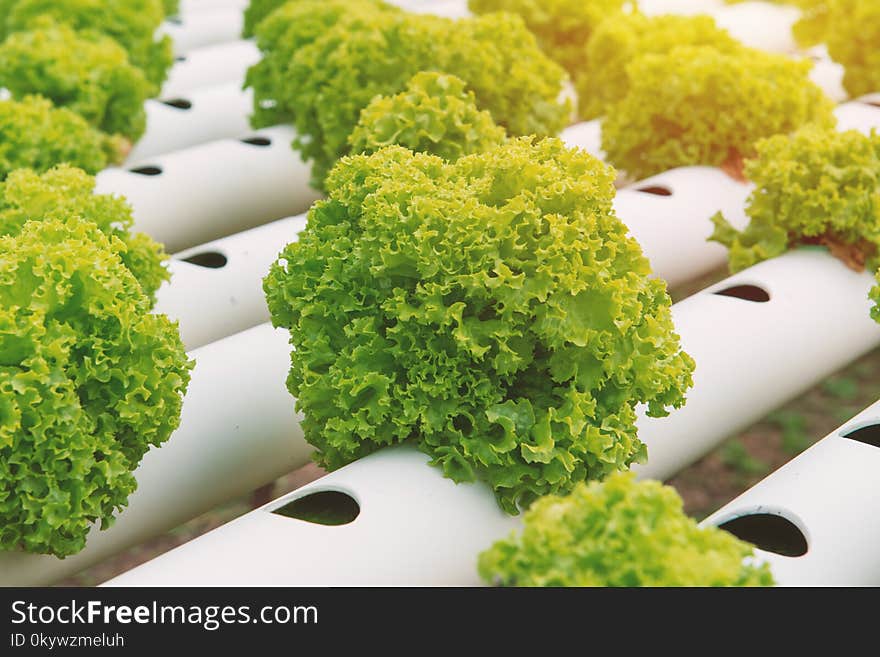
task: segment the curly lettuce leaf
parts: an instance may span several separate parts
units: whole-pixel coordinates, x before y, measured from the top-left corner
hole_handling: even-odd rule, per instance
[[[548,496],[537,501],[525,515],[523,530],[497,542],[479,556],[478,570],[484,580],[493,585],[526,587],[645,586],[771,586],[774,582],[768,564],[755,565],[753,546],[716,527],[700,527],[684,513],[681,499],[673,488],[654,481],[636,481],[633,473],[616,473],[600,483],[578,484],[567,497]]]
[[[421,72],[412,78],[403,92],[390,97],[378,96],[362,110],[358,123],[349,137],[352,152],[370,154],[386,146],[397,144],[416,152],[429,153],[453,162],[465,155],[482,152],[502,143],[506,137],[505,129],[496,125],[488,111],[478,110],[473,92],[467,91],[465,82],[455,76],[431,72]]]
[[[710,16],[690,16],[664,15],[649,18],[640,13],[620,13],[606,18],[596,27],[585,49],[586,56],[575,77],[579,113],[585,120],[603,116],[609,108],[626,96],[631,83],[627,74],[627,65],[636,58],[645,54],[664,54],[682,45],[701,46],[711,46],[722,52],[736,52],[743,46],[725,30],[718,27]]]
[[[571,104],[559,96],[566,76],[564,71],[542,54],[520,19],[507,13],[457,21],[433,16],[414,15],[367,0],[300,0],[281,7],[260,23],[256,38],[264,58],[249,70],[246,84],[254,88],[253,124],[258,127],[280,123],[293,123],[298,136],[293,145],[313,166],[313,184],[320,188],[331,166],[350,151],[348,140],[364,108],[378,95],[389,96],[402,92],[413,75],[421,71],[441,72],[462,78],[473,93],[479,108],[489,111],[494,121],[513,135],[554,135],[567,124]]]
[[[108,164],[108,159],[118,160],[120,154],[115,151],[117,145],[115,141],[92,127],[81,117],[68,109],[56,108],[46,99],[36,96],[24,96],[21,101],[0,100],[0,183],[15,169],[28,168],[41,172],[61,163],[68,163],[94,175]]]
[[[611,107],[603,124],[602,145],[610,163],[640,179],[676,167],[694,165],[719,166],[754,155],[756,143],[763,138],[792,132],[809,123],[827,127],[834,125],[833,104],[808,77],[811,63],[743,48],[735,53],[724,53],[707,46],[682,46],[663,54],[647,54],[637,58],[626,68],[631,83],[626,96]]]
[[[297,242],[287,245],[263,282],[274,325],[289,328],[292,351],[288,387],[305,417],[302,426],[307,440],[318,448],[317,461],[332,470],[389,444],[415,443],[454,481],[484,480],[492,487],[502,507],[512,513],[544,494],[566,492],[579,480],[602,478],[646,457],[635,427],[635,405],[646,404],[650,415],[661,416],[684,403],[684,393],[692,384],[693,361],[681,348],[673,327],[670,301],[664,281],[650,277],[649,263],[612,209],[614,172],[589,154],[567,149],[559,139],[520,138],[453,163],[395,146],[341,160],[327,180],[329,199],[316,203]]]
[[[143,134],[146,124],[144,102],[153,87],[145,78],[141,70],[130,64],[126,51],[112,39],[94,34],[78,33],[66,25],[47,24],[43,28],[28,32],[15,32],[0,45],[0,70],[3,76],[2,83],[17,100],[34,94],[47,98],[57,106],[67,108],[83,117],[94,127],[110,135],[118,135],[134,142]]]
[[[95,181],[83,171],[66,165],[60,165],[41,174],[29,169],[15,170],[0,186],[0,235],[18,235],[28,221],[85,219],[93,223],[104,233],[115,238],[113,244],[118,247],[121,260],[139,283],[145,295],[154,303],[156,291],[164,281],[169,280],[170,274],[163,264],[167,257],[162,246],[143,233],[131,233],[132,209],[122,197],[94,194]]]
[[[46,19],[67,25],[77,31],[98,34],[112,38],[126,50],[132,64],[142,69],[146,77],[154,86],[151,95],[157,93],[173,61],[172,43],[167,35],[157,40],[155,34],[165,15],[163,0],[16,0],[10,6],[0,29],[0,36],[22,31],[29,31],[43,26]]]
[[[150,447],[162,445],[177,426],[191,367],[175,325],[164,316],[151,313],[149,300],[118,254],[123,247],[92,223],[74,219],[27,222],[17,234],[0,237],[0,549],[51,554],[62,557],[81,551],[93,522],[108,528],[137,485],[132,472]]]

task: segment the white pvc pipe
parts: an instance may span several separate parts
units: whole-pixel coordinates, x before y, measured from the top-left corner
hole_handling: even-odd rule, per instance
[[[191,146],[229,137],[246,134],[250,129],[248,116],[252,108],[252,92],[241,89],[240,85],[234,82],[194,90],[188,93],[173,97],[166,97],[161,100],[146,100],[147,129],[145,135],[135,144],[125,163],[130,164],[152,157]]]
[[[838,119],[838,130],[857,130],[867,135],[873,130],[880,130],[880,93],[865,96],[858,99],[841,105],[836,108],[835,114]]]
[[[170,529],[231,498],[243,495],[306,463],[311,449],[303,440],[293,401],[284,387],[290,358],[286,332],[263,325],[191,352],[197,363],[186,395],[180,426],[163,447],[149,451],[135,473],[139,486],[112,527],[105,531],[93,530],[82,553],[62,559],[46,555],[0,552],[0,586],[44,585],[74,573],[131,546]]]
[[[640,434],[648,449],[648,463],[634,468],[641,476],[664,480],[704,455],[729,436],[745,428],[880,344],[880,326],[871,319],[868,292],[875,282],[870,272],[856,273],[821,249],[800,249],[751,267],[674,305],[674,323],[685,350],[695,359],[694,387],[687,395],[687,405],[665,418],[639,417]],[[755,285],[770,294],[770,301],[763,303],[722,296],[715,293],[739,285]]]
[[[289,146],[294,132],[289,128],[280,126],[253,132],[249,139],[266,139],[269,145],[254,145],[243,140],[225,139],[154,157],[128,169],[116,168],[106,169],[97,175],[96,192],[113,193],[125,196],[133,208],[135,230],[144,232],[162,243],[172,252],[304,211],[318,195],[309,185],[309,168]]]
[[[426,456],[412,448],[386,448],[235,520],[107,582],[110,586],[260,586],[310,585],[315,586],[386,585],[417,586],[476,585],[480,583],[476,570],[477,554],[518,526],[520,520],[501,511],[487,486],[454,483],[428,464]],[[323,526],[275,514],[271,511],[308,494],[330,489],[350,494],[360,506],[360,515],[349,525]]]
[[[793,25],[801,16],[801,11],[795,7],[773,4],[765,2],[745,2],[732,5],[722,5],[710,12],[719,26],[728,30],[732,36],[748,46],[769,52],[784,53],[796,53],[799,49],[792,32]]]
[[[165,98],[191,93],[193,89],[213,86],[224,83],[231,83],[242,86],[248,68],[260,61],[261,53],[252,40],[237,40],[220,44],[198,48],[180,56],[172,68],[162,88],[161,96]]]
[[[759,557],[769,562],[778,584],[793,586],[880,586],[880,477],[880,448],[845,437],[849,432],[880,424],[880,402],[877,402],[793,460],[708,518],[704,524],[721,525],[737,518],[758,514],[780,516],[795,525],[807,542],[807,552],[801,556],[786,556],[763,550],[758,551]]]
[[[477,583],[475,568],[477,554],[514,527],[519,520],[504,517],[486,487],[453,484],[413,449],[382,450],[110,581],[120,585],[353,585],[464,585]],[[636,469],[642,477],[664,478],[684,467],[738,428],[751,423],[880,342],[880,328],[869,318],[867,296],[871,276],[852,272],[830,256],[818,251],[798,251],[758,265],[673,307],[674,322],[684,349],[697,360],[695,383],[685,407],[662,419],[639,418],[639,436],[648,445],[649,465]],[[269,513],[292,500],[320,490],[337,490],[350,494],[360,505],[361,513],[352,524],[336,527],[321,526]],[[712,293],[743,284],[759,285],[772,295],[765,304]]]
[[[176,254],[168,264],[172,274],[171,281],[163,285],[158,292],[155,312],[162,313],[178,321],[182,340],[188,349],[200,346],[269,320],[269,314],[262,289],[262,281],[276,257],[286,244],[296,241],[299,232],[305,227],[306,219],[304,214],[277,221]]]
[[[159,28],[158,33],[169,35],[172,39],[175,55],[184,55],[194,49],[213,44],[237,40],[241,36],[243,25],[243,14],[241,9],[234,8],[220,8],[204,10],[182,11],[180,16],[168,18]]]

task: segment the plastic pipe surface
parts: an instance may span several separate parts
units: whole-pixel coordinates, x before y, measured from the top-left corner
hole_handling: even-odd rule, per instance
[[[162,86],[161,98],[171,98],[189,93],[198,88],[215,86],[224,83],[233,83],[241,88],[248,68],[260,60],[261,54],[252,40],[237,40],[221,44],[198,48],[178,57],[176,62],[169,72],[168,78]]]
[[[758,550],[759,556],[770,564],[777,583],[790,586],[880,586],[880,486],[877,474],[880,467],[880,402],[877,402],[819,442],[706,519],[705,524],[721,525],[759,516],[764,524],[753,528],[743,537],[767,549]],[[806,544],[807,552],[796,557],[802,550],[801,542]]]
[[[97,175],[96,192],[125,195],[133,209],[135,230],[144,232],[166,245],[166,249],[173,252],[304,211],[319,196],[309,185],[309,168],[290,147],[294,131],[283,126],[256,131],[245,139],[225,139],[173,152],[143,161],[136,167],[106,169]]]

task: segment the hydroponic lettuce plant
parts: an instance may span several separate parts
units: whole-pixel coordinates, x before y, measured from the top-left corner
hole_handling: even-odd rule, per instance
[[[190,365],[175,324],[163,315],[151,314],[149,301],[117,253],[123,248],[93,223],[76,219],[30,221],[15,235],[0,237],[0,549],[45,553],[63,557],[81,551],[92,523],[108,528],[137,485],[132,472],[150,447],[161,445],[178,425],[183,395],[188,385]]]
[[[681,499],[673,488],[654,481],[636,481],[633,473],[616,473],[600,483],[578,484],[567,497],[549,496],[537,501],[525,515],[522,531],[496,543],[479,557],[478,572],[489,583],[502,586],[584,587],[589,586],[770,586],[774,581],[768,565],[755,563],[753,546],[716,527],[700,527],[684,513]]]
[[[880,91],[880,3],[875,0],[830,0],[828,7],[828,22],[824,37],[830,56],[845,68],[844,87],[853,97]]]
[[[372,153],[386,146],[396,144],[417,152],[430,153],[452,162],[465,155],[482,152],[500,144],[506,139],[505,130],[495,124],[489,112],[478,110],[473,92],[466,91],[466,83],[455,76],[432,72],[421,72],[412,78],[403,92],[391,97],[378,96],[362,110],[359,122],[348,139],[353,153]]]
[[[254,88],[255,111],[251,120],[255,127],[292,122],[298,135],[293,144],[306,160],[313,160],[313,182],[319,188],[332,165],[351,150],[348,140],[360,117],[360,112],[378,95],[391,96],[404,90],[411,77],[421,71],[443,72],[463,79],[474,96],[479,108],[490,112],[494,121],[513,135],[553,135],[567,124],[571,104],[559,96],[566,77],[564,71],[542,54],[520,19],[510,14],[496,14],[474,19],[453,20],[431,16],[409,14],[365,0],[302,0],[281,7],[260,24],[257,36],[264,58],[248,71],[247,84]]]
[[[110,160],[115,161],[120,158],[120,143],[90,126],[81,116],[69,110],[55,107],[46,99],[36,96],[25,96],[22,101],[0,100],[0,181],[4,180],[14,169],[29,168],[42,172],[59,163],[68,163],[93,174],[104,168]]]
[[[567,69],[573,78],[577,81],[586,61],[586,47],[598,25],[608,17],[618,13],[630,4],[627,0],[468,0],[468,7],[476,14],[502,11],[515,13],[521,16],[530,30],[535,34],[542,49]]]
[[[586,56],[581,64],[575,80],[579,99],[578,105],[579,113],[586,120],[604,115],[609,107],[626,96],[630,85],[626,66],[636,57],[649,53],[662,54],[682,45],[702,45],[711,46],[722,52],[737,52],[743,45],[718,26],[710,16],[686,16],[666,15],[647,17],[640,13],[626,13],[620,12],[607,18],[596,27],[585,49]]]
[[[18,235],[29,221],[88,219],[113,240],[112,244],[116,248],[123,263],[133,275],[152,306],[156,291],[170,276],[163,263],[167,258],[162,246],[143,233],[131,233],[133,220],[131,208],[122,197],[94,193],[95,181],[82,170],[65,165],[60,165],[41,174],[29,169],[17,169],[0,186],[0,236]]]
[[[798,244],[823,244],[855,269],[876,268],[880,265],[877,255],[880,244],[880,136],[876,133],[866,136],[856,131],[841,132],[809,126],[790,136],[780,135],[758,142],[756,159],[746,161],[745,173],[757,186],[749,198],[746,211],[751,221],[744,231],[738,231],[719,213],[713,219],[716,228],[711,238],[728,247],[731,270],[738,271],[763,260],[777,256]]]
[[[244,19],[242,36],[245,38],[253,37],[260,22],[278,8],[286,4],[298,1],[296,0],[251,0],[244,12]]]
[[[166,15],[162,0],[13,0],[0,15],[0,36],[45,27],[47,19],[70,26],[77,31],[107,36],[113,39],[127,51],[131,63],[143,70],[147,79],[155,85],[153,91],[157,93],[173,61],[172,44],[168,35],[156,39],[156,31]],[[67,57],[75,57],[72,50]]]
[[[146,119],[143,103],[152,89],[141,70],[130,64],[126,51],[113,40],[107,37],[76,32],[66,25],[56,25],[45,29],[11,34],[0,46],[0,84],[8,89],[14,97],[19,99],[32,94],[42,95],[59,107],[65,107],[83,116],[90,124],[108,134],[121,136],[132,142],[137,140],[145,131]]]
[[[645,458],[645,447],[637,438],[634,407],[643,402],[652,417],[682,405],[694,366],[674,332],[665,282],[650,277],[649,263],[612,209],[614,171],[584,152],[567,149],[559,139],[518,138],[482,153],[466,156],[453,163],[395,146],[341,160],[327,179],[328,198],[311,208],[306,229],[284,249],[263,283],[274,325],[289,328],[292,351],[288,387],[304,417],[302,425],[307,440],[318,448],[316,461],[332,470],[389,444],[415,444],[455,482],[483,480],[493,488],[501,506],[511,514],[543,494],[568,491],[577,481],[600,478]]]
[[[646,177],[675,167],[693,165],[722,166],[735,175],[740,175],[742,159],[754,155],[756,142],[765,137],[792,132],[805,124],[834,125],[833,104],[809,78],[811,62],[761,52],[744,47],[735,53],[724,53],[708,46],[682,46],[663,54],[647,54],[634,60],[626,67],[630,82],[626,96],[609,110],[602,129],[602,145],[610,163],[636,177]]]

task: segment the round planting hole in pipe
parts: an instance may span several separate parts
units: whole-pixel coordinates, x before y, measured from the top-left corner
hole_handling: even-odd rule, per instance
[[[866,105],[875,107],[880,108],[880,101],[869,100],[861,101],[861,102]]]
[[[635,190],[639,192],[660,196],[667,197],[674,195],[671,189],[667,187],[659,185],[652,185],[638,188]]]
[[[148,166],[143,166],[129,169],[129,172],[141,175],[150,176],[154,176],[161,175],[163,171],[161,167],[153,165],[146,165]]]
[[[880,424],[875,423],[860,427],[841,435],[845,438],[853,440],[875,447],[880,448]]]
[[[179,55],[174,58],[175,63],[180,63],[186,61],[186,59],[187,59],[185,55]]]
[[[742,540],[753,544],[761,550],[789,557],[797,557],[805,555],[808,550],[808,543],[802,531],[793,523],[782,516],[768,513],[755,513],[737,517],[717,526],[721,529],[727,531]]]
[[[192,104],[191,101],[181,98],[176,98],[172,99],[159,101],[168,106],[183,110],[188,110],[192,108]]]
[[[753,302],[762,303],[768,302],[771,298],[769,293],[764,289],[755,285],[748,284],[744,285],[736,285],[714,292],[715,295],[731,297]]]
[[[213,251],[198,253],[182,259],[182,261],[206,268],[219,269],[224,267],[228,261],[227,257],[223,253]]]
[[[276,514],[316,524],[331,526],[337,526],[351,523],[357,518],[360,512],[360,507],[356,500],[349,495],[340,491],[326,490],[313,493],[296,499],[272,511]]]
[[[246,138],[239,140],[243,143],[261,147],[271,146],[272,143],[271,139],[263,136],[254,136],[252,137]]]

